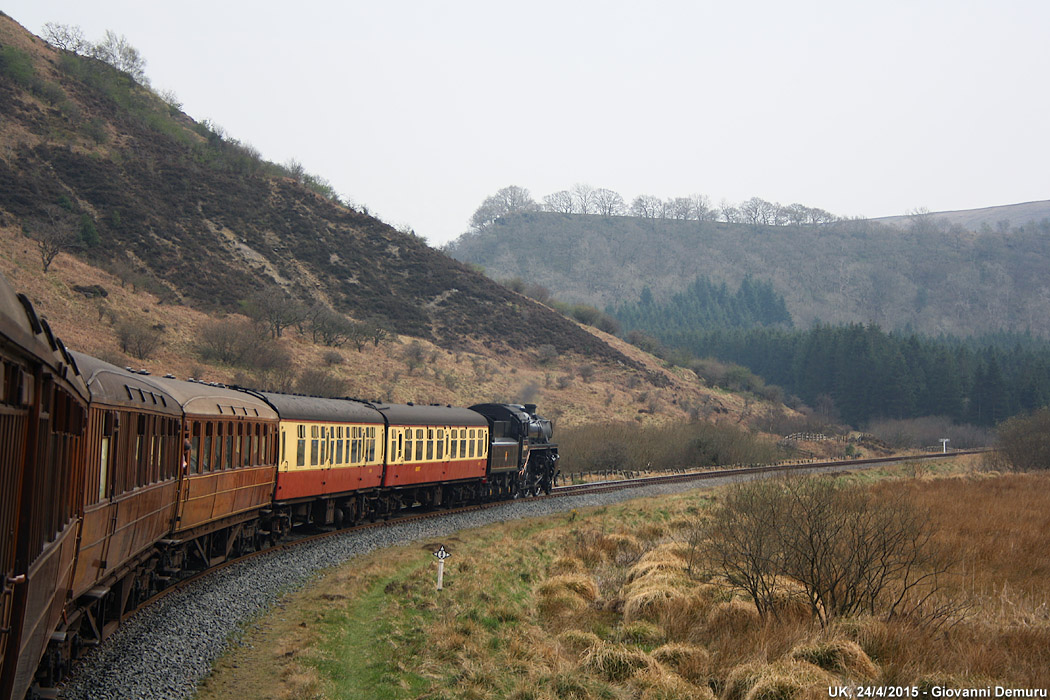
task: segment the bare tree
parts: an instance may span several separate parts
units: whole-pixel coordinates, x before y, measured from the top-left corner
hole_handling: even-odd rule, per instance
[[[575,213],[576,209],[576,204],[574,199],[572,193],[567,190],[562,190],[546,196],[545,195],[543,208],[546,212],[569,214]]]
[[[483,228],[498,219],[513,213],[532,211],[539,211],[540,207],[532,198],[530,192],[524,188],[513,185],[500,189],[497,193],[486,198],[472,216],[470,225],[476,230]]]
[[[956,609],[953,601],[941,597],[944,576],[954,563],[935,546],[929,515],[900,500],[880,500],[861,486],[845,486],[830,478],[797,477],[754,482],[732,487],[710,520],[708,553],[716,568],[733,584],[752,597],[760,614],[778,616],[777,578],[786,578],[802,585],[815,618],[824,626],[833,618],[863,613],[891,618],[905,616],[937,627]]]
[[[726,223],[732,223],[739,220],[739,210],[735,208],[729,200],[724,198],[720,201],[719,208],[719,214],[722,221]]]
[[[595,203],[594,198],[595,189],[590,185],[583,183],[577,183],[571,189],[572,195],[578,212],[582,214],[590,214],[595,213]]]
[[[627,209],[624,199],[620,194],[612,190],[604,188],[599,188],[594,191],[594,198],[596,213],[603,216],[622,216],[626,213]]]
[[[307,308],[301,303],[276,286],[267,286],[255,298],[241,302],[242,308],[247,315],[254,320],[268,326],[273,338],[280,338],[287,327],[300,323],[306,317]]]
[[[354,323],[343,315],[327,307],[322,306],[314,309],[311,315],[309,325],[314,342],[321,342],[328,347],[340,347],[349,341],[355,330]]]
[[[766,209],[767,202],[759,197],[753,197],[739,205],[739,211],[745,222],[754,225],[765,223],[764,218],[767,216]]]
[[[668,200],[666,204],[667,218],[678,220],[688,220],[692,218],[694,209],[692,200],[687,197],[677,197]]]
[[[692,218],[701,221],[706,221],[714,218],[715,212],[712,208],[710,200],[708,196],[703,194],[697,193],[690,196],[692,204]]]
[[[115,330],[121,351],[133,356],[141,360],[149,359],[162,344],[164,331],[163,325],[151,323],[148,319],[140,318],[126,318],[117,322]]]
[[[632,202],[630,210],[631,215],[639,217],[652,219],[659,218],[663,212],[664,204],[660,198],[650,195],[638,195]]]
[[[87,54],[91,49],[91,43],[87,41],[81,27],[74,25],[67,25],[50,22],[43,26],[43,37],[51,46],[81,55]]]
[[[127,74],[140,85],[148,85],[148,79],[145,73],[146,62],[137,49],[131,45],[123,35],[118,36],[113,32],[107,29],[104,39],[91,47],[91,55],[100,60]]]
[[[72,218],[66,210],[54,204],[49,204],[44,207],[46,221],[37,227],[37,231],[29,235],[35,242],[41,257],[42,268],[43,272],[47,273],[51,264],[60,253],[75,247],[77,242],[72,230],[73,226]]]
[[[58,254],[73,247],[74,240],[70,232],[51,227],[46,227],[38,233],[32,236],[40,254],[43,272],[47,273],[50,266]]]

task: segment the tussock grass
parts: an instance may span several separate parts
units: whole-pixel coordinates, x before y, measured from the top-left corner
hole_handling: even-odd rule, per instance
[[[716,696],[712,690],[706,685],[693,685],[678,675],[658,669],[654,670],[650,669],[639,673],[631,678],[630,685],[636,697],[642,700],[679,700],[688,698],[690,700],[715,700]]]
[[[756,608],[752,603],[736,598],[716,603],[709,609],[705,622],[707,633],[712,636],[743,636],[760,628],[761,622]]]
[[[545,598],[556,597],[567,591],[579,597],[588,602],[594,602],[598,596],[598,588],[593,579],[586,575],[573,573],[557,575],[542,582],[537,589],[537,594]]]
[[[551,564],[548,568],[548,575],[569,574],[580,574],[584,572],[586,568],[584,564],[579,558],[572,556],[558,556]]]
[[[623,682],[641,670],[652,667],[654,662],[648,655],[627,645],[603,642],[589,649],[583,659],[583,665],[608,681]]]
[[[651,648],[659,645],[665,641],[667,637],[666,633],[659,625],[644,621],[635,621],[626,623],[614,629],[611,636],[614,641],[638,646]]]
[[[558,634],[557,639],[570,653],[576,656],[580,656],[602,643],[602,639],[596,634],[592,632],[575,629],[569,629]]]
[[[711,654],[704,646],[674,642],[659,647],[651,653],[652,658],[658,662],[670,668],[683,677],[694,682],[706,680],[711,668]]]
[[[647,584],[635,587],[627,598],[623,610],[623,618],[627,623],[638,620],[659,621],[664,612],[679,604],[684,597],[677,588],[662,582],[647,582]]]
[[[830,672],[842,675],[849,679],[857,680],[864,679],[875,679],[878,675],[878,669],[861,647],[853,640],[836,639],[811,645],[799,646],[791,652],[791,657],[796,660],[810,663]]]
[[[565,591],[561,591],[547,596],[541,596],[537,602],[537,609],[541,617],[550,620],[570,615],[587,608],[587,602],[577,594]]]
[[[794,700],[804,698],[827,697],[827,686],[836,684],[836,678],[819,667],[801,661],[778,661],[772,664],[757,662],[740,665],[728,674],[723,700]]]

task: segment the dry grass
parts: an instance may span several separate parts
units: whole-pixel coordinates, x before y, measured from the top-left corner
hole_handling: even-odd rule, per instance
[[[567,592],[576,596],[588,602],[594,602],[598,596],[598,588],[594,581],[588,576],[580,574],[561,574],[545,580],[536,590],[538,595],[545,598],[559,596]]]
[[[711,654],[706,647],[678,642],[673,642],[659,647],[652,652],[652,657],[660,663],[672,669],[682,677],[694,682],[702,681],[707,679],[711,668]]]
[[[445,571],[448,588],[440,599],[432,590],[430,550],[404,551],[400,558],[378,555],[361,571],[339,570],[311,596],[315,604],[289,605],[285,638],[266,655],[263,665],[281,668],[269,697],[338,697],[324,659],[336,653],[329,639],[351,636],[367,640],[370,648],[396,650],[383,672],[359,683],[373,683],[379,698],[514,698],[528,700],[609,698],[759,700],[826,698],[828,685],[851,684],[980,687],[995,683],[1020,687],[1046,687],[1050,665],[1050,624],[1040,617],[1039,596],[1047,594],[1041,572],[1048,556],[1037,546],[1044,534],[1018,530],[1016,544],[1006,543],[1018,524],[1037,529],[1050,505],[1050,480],[1041,476],[902,478],[900,469],[873,487],[886,498],[918,498],[940,503],[933,515],[946,526],[943,543],[969,552],[971,565],[948,592],[976,596],[971,615],[936,633],[913,620],[842,619],[821,630],[801,608],[797,590],[788,580],[777,583],[785,602],[779,619],[760,620],[752,603],[735,596],[726,582],[697,570],[691,578],[683,568],[687,551],[671,523],[687,523],[696,512],[696,495],[652,499],[535,523],[517,523],[481,530],[456,545],[456,565]],[[376,609],[375,626],[325,627],[332,608],[358,609],[367,603]],[[227,664],[221,676],[238,672]],[[634,559],[617,562],[629,550]]]
[[[605,679],[614,682],[622,682],[644,669],[649,669],[653,664],[653,660],[645,653],[628,645],[602,642],[595,646],[590,648],[583,658],[583,665]]]
[[[852,680],[870,680],[877,677],[878,669],[861,647],[852,640],[836,639],[815,644],[797,647],[790,654],[793,659],[810,663],[827,671],[838,674]]]

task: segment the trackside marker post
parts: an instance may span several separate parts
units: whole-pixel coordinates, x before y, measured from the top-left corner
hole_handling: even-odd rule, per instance
[[[440,545],[439,549],[433,553],[438,560],[437,586],[437,590],[442,590],[443,586],[443,580],[444,560],[451,556],[451,554],[445,550],[443,545]]]

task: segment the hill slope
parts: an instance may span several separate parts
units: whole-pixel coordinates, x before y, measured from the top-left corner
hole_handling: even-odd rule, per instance
[[[702,275],[735,288],[746,277],[770,283],[783,296],[797,328],[816,322],[875,322],[888,329],[909,327],[927,334],[975,334],[1005,330],[1028,330],[1050,336],[1050,219],[996,230],[986,226],[975,232],[958,225],[947,226],[932,216],[916,217],[901,228],[858,219],[819,226],[775,226],[547,213],[518,213],[460,237],[447,248],[456,259],[482,266],[494,279],[518,278],[547,287],[556,298],[603,307],[636,301],[647,285],[658,300],[667,299]]]
[[[262,161],[252,149],[192,120],[125,75],[98,60],[53,49],[5,16],[0,18],[0,225],[36,238],[56,233],[79,239],[78,257],[122,276],[138,275],[163,302],[188,304],[206,311],[234,311],[240,301],[262,295],[289,294],[307,303],[320,302],[360,320],[376,320],[395,332],[420,337],[450,349],[478,342],[522,349],[544,344],[599,360],[632,364],[624,355],[549,309],[508,291],[443,254],[373,218],[317,194],[280,167]]]

